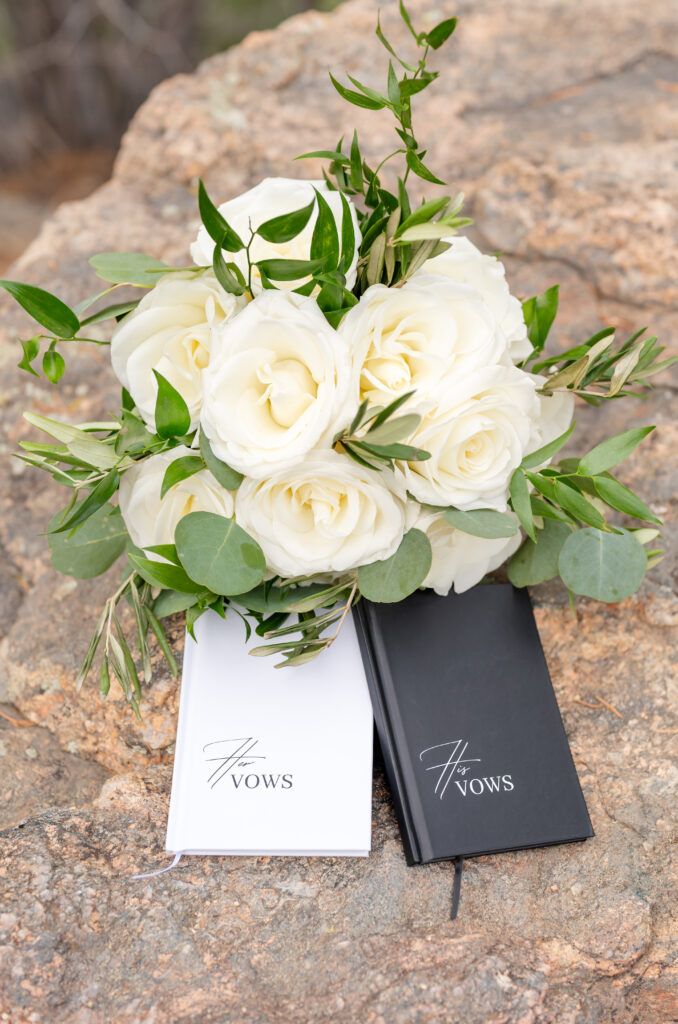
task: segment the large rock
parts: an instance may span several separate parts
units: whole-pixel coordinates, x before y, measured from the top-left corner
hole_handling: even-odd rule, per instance
[[[74,693],[78,660],[113,577],[77,585],[50,569],[42,531],[62,493],[38,474],[6,459],[0,472],[2,698],[13,701],[10,718],[34,721],[34,728],[4,722],[0,737],[8,779],[2,872],[0,1017],[18,1024],[173,1024],[177,1022],[438,1022],[663,1024],[678,1014],[671,972],[670,827],[676,780],[671,694],[678,611],[675,556],[669,554],[636,597],[613,609],[581,601],[574,619],[561,589],[551,584],[534,591],[540,632],[597,834],[588,844],[473,860],[467,867],[459,920],[449,923],[450,865],[406,869],[387,792],[376,770],[374,854],[367,861],[193,858],[158,879],[133,881],[130,875],[162,863],[178,687],[162,670],[146,693],[139,724],[113,692],[104,704],[93,683]],[[465,0],[458,37],[436,59],[445,74],[417,105],[418,137],[430,144],[430,161],[467,192],[476,237],[488,251],[503,251],[516,291],[528,295],[560,279],[563,305],[556,341],[569,344],[614,321],[625,331],[648,323],[676,347],[678,57],[673,0],[637,3]],[[196,227],[196,178],[203,175],[213,196],[226,198],[266,175],[296,175],[320,169],[290,163],[298,152],[331,144],[356,122],[368,154],[384,153],[391,133],[387,117],[343,106],[327,80],[327,67],[380,83],[384,60],[373,32],[376,4],[355,0],[331,15],[305,14],[159,86],[138,114],[124,142],[112,181],[84,202],[62,206],[9,275],[48,286],[74,301],[97,287],[86,258],[104,249],[141,249],[180,263]],[[104,352],[77,354],[59,391],[16,371],[16,332],[26,330],[22,313],[2,298],[4,452],[29,433],[21,410],[93,420],[113,407],[117,389]],[[582,444],[638,422],[661,425],[621,475],[643,491],[676,538],[675,386],[660,376],[651,399],[580,410]],[[419,0],[410,6],[424,24],[444,16],[442,5]],[[384,30],[406,48],[393,1],[383,11]]]

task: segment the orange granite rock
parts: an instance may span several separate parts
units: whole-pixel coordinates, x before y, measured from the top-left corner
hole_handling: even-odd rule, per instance
[[[620,473],[666,520],[666,556],[637,595],[616,608],[579,600],[575,620],[562,588],[550,583],[533,591],[540,632],[597,837],[588,843],[472,860],[466,868],[460,918],[447,921],[452,873],[446,864],[407,869],[380,767],[375,775],[373,855],[368,859],[189,858],[168,875],[134,882],[130,875],[162,865],[178,687],[162,670],[145,694],[140,724],[114,693],[103,703],[93,682],[75,694],[75,675],[97,610],[115,576],[77,585],[51,570],[42,531],[62,494],[38,473],[6,459],[0,468],[1,693],[36,729],[18,726],[3,747],[11,808],[0,854],[0,1019],[17,1024],[323,1024],[447,1024],[663,1024],[678,1016],[671,934],[674,881],[669,855],[675,803],[676,535],[676,376],[664,375],[649,400],[579,410],[579,443],[591,443],[630,425],[656,421],[659,428]],[[625,331],[648,324],[677,350],[678,41],[673,0],[564,3],[560,0],[461,0],[458,36],[436,59],[446,74],[417,104],[418,135],[430,143],[430,163],[466,192],[473,236],[488,251],[502,251],[516,292],[525,296],[561,280],[562,304],[554,344],[569,344],[612,322]],[[121,148],[112,180],[87,200],[62,206],[8,275],[45,285],[74,301],[97,287],[86,259],[96,250],[140,249],[179,263],[197,226],[196,179],[201,174],[215,198],[226,199],[266,175],[308,175],[320,168],[290,162],[297,153],[331,143],[356,122],[368,154],[383,153],[390,129],[386,118],[342,105],[328,81],[327,67],[379,84],[384,64],[373,32],[376,3],[352,0],[332,15],[305,14],[159,86],[136,116]],[[48,415],[98,419],[114,407],[118,390],[104,353],[79,353],[58,390],[16,371],[16,331],[24,330],[22,313],[1,297],[4,454],[30,432],[20,413],[28,406]],[[416,19],[432,23],[448,12],[441,2],[411,0]],[[392,0],[381,14],[386,33],[404,41]]]

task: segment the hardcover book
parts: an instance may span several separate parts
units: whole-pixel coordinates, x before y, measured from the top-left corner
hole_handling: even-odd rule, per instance
[[[372,710],[354,626],[350,618],[325,658],[287,671],[277,671],[270,657],[250,657],[247,651],[263,642],[256,636],[244,645],[244,626],[237,614],[229,613],[225,620],[208,611],[195,624],[196,641],[186,638],[178,730],[166,845],[167,852],[193,854],[366,856],[370,850],[373,728]]]
[[[373,604],[362,599],[355,611],[380,742],[399,820],[408,863],[413,864],[582,840],[594,835],[561,719],[527,592],[502,584],[476,587],[461,595],[440,596],[421,590],[398,604]]]

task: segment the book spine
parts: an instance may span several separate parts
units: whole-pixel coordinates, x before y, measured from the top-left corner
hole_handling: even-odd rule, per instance
[[[196,671],[196,644],[186,632],[181,678],[178,724],[175,746],[171,796],[166,838],[166,852],[173,854],[184,852],[178,831],[186,819],[184,811],[185,801],[182,784],[187,783],[188,773],[184,768],[183,762],[188,741],[191,692],[191,679]]]
[[[416,784],[407,766],[409,757],[404,740],[404,735],[390,678],[388,657],[371,617],[368,603],[363,600],[355,609],[358,638],[365,666],[375,719],[390,787],[399,823],[407,861],[410,865],[423,863],[432,858],[431,846],[422,810],[419,805]]]

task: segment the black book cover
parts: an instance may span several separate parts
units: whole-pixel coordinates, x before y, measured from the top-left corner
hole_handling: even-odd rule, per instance
[[[489,584],[443,598],[423,590],[397,604],[374,604],[361,599],[355,610],[357,629],[370,689],[378,734],[399,821],[408,863],[413,864],[582,840],[594,835],[556,701],[527,592],[505,584]]]

